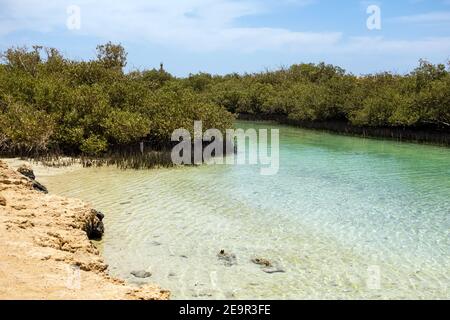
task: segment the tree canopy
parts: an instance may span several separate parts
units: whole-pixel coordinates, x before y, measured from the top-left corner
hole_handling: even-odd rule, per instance
[[[231,127],[236,114],[265,115],[280,115],[295,121],[342,121],[356,126],[375,127],[416,127],[425,125],[450,129],[450,64],[434,64],[421,60],[417,68],[407,74],[401,75],[388,72],[358,76],[348,73],[340,67],[326,64],[298,64],[278,70],[249,74],[232,74],[221,76],[204,73],[192,74],[185,78],[178,78],[165,71],[162,66],[158,69],[124,72],[127,61],[127,54],[123,46],[110,43],[97,46],[97,58],[87,61],[76,61],[65,58],[57,49],[38,46],[31,48],[10,48],[1,55],[0,74],[0,151],[36,152],[56,150],[68,153],[81,153],[97,155],[116,145],[125,145],[144,140],[159,145],[168,144],[172,130],[182,127],[192,129],[194,120],[202,120],[205,127],[223,130]]]

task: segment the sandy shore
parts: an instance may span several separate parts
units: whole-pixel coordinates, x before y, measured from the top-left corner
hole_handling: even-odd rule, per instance
[[[133,287],[127,285],[121,280],[110,277],[107,272],[107,266],[88,237],[89,230],[99,222],[98,217],[89,205],[79,200],[46,194],[33,190],[32,181],[12,168],[22,164],[16,160],[5,162],[0,159],[0,299],[168,299],[171,293],[156,286]],[[60,170],[71,170],[66,167]]]

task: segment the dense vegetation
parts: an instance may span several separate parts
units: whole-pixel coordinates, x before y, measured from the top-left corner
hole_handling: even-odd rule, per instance
[[[204,120],[204,128],[217,128],[222,130],[232,126],[233,114],[272,115],[282,116],[291,120],[316,122],[339,121],[356,126],[398,128],[416,128],[425,126],[449,132],[450,126],[450,66],[434,65],[424,61],[411,73],[404,75],[388,73],[360,76],[349,74],[339,67],[323,64],[306,64],[294,65],[290,68],[253,74],[216,76],[204,73],[194,74],[186,78],[175,78],[162,68],[144,71],[123,72],[126,62],[126,53],[122,46],[109,43],[97,47],[97,58],[90,61],[75,61],[64,58],[56,49],[35,47],[31,50],[20,48],[8,49],[2,56],[4,62],[0,66],[0,150],[12,152],[30,152],[53,151],[67,153],[99,154],[115,146],[128,145],[144,140],[155,146],[164,146],[169,140],[173,130],[180,127],[192,128],[193,120]]]
[[[240,76],[236,74],[219,77],[213,77],[207,74],[192,75],[183,82],[198,92],[202,92],[212,102],[222,106],[234,113],[261,114],[282,114],[294,120],[317,121],[325,121],[334,120],[345,121],[358,126],[402,126],[409,127],[427,124],[443,127],[450,127],[450,71],[444,64],[434,65],[421,60],[419,67],[408,75],[398,75],[390,73],[383,73],[358,77],[347,73],[341,68],[324,64],[308,64],[294,65],[287,69]]]
[[[193,130],[193,120],[202,120],[206,126],[222,129],[232,127],[233,115],[218,105],[206,101],[193,89],[183,84],[163,70],[136,71],[128,73],[123,72],[126,62],[126,54],[122,46],[109,43],[97,47],[97,59],[90,61],[72,61],[65,58],[56,50],[36,47],[31,50],[20,48],[9,49],[3,55],[4,64],[0,64],[0,148],[4,151],[30,154],[38,152],[49,152],[96,155],[100,154],[112,147],[132,144],[144,140],[156,147],[167,145],[173,130],[182,127]]]

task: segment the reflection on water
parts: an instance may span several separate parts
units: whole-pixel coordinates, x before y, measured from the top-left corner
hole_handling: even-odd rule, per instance
[[[450,149],[429,146],[345,137],[288,127],[244,122],[237,127],[280,128],[280,170],[277,176],[260,176],[259,166],[210,166],[134,171],[123,171],[113,168],[89,168],[58,176],[41,178],[53,192],[91,201],[97,209],[105,212],[106,233],[100,246],[112,273],[133,283],[154,282],[172,291],[174,298],[298,298],[450,298]],[[256,257],[270,259],[283,269],[283,273],[267,273],[250,260]],[[216,255],[222,249],[235,254],[237,264],[228,267]],[[129,273],[134,270],[151,270],[153,276],[147,279],[139,279]]]

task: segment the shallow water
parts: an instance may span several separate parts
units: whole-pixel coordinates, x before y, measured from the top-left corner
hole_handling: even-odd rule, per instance
[[[265,123],[238,122],[237,127],[280,128],[280,170],[276,176],[260,176],[260,166],[226,166],[222,165],[136,171],[111,168],[92,168],[41,178],[51,192],[86,199],[105,214],[106,233],[99,245],[112,274],[136,284],[150,282],[171,290],[173,298],[299,299],[322,298],[344,299],[351,298],[450,298],[450,149],[430,146],[340,136]],[[264,257],[277,263],[285,272],[269,274],[250,261],[255,257]],[[237,265],[226,266],[217,256],[221,248],[236,255]],[[147,279],[137,279],[129,273],[134,270],[151,270],[153,276]]]

